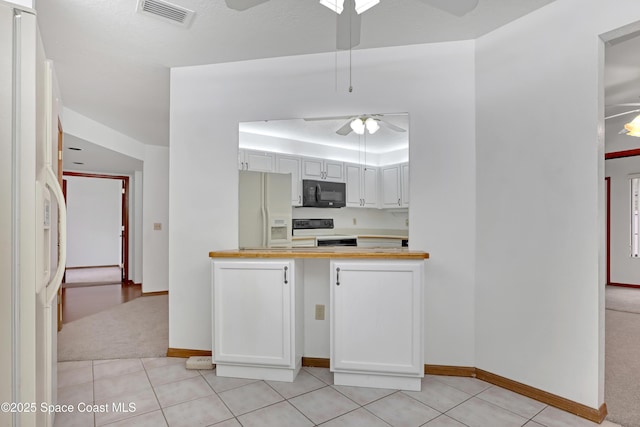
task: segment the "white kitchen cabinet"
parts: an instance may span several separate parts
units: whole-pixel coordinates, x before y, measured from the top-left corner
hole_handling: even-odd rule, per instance
[[[213,347],[213,360],[217,367],[217,375],[222,376],[293,382],[300,368],[303,348],[303,309],[302,264],[293,260],[252,260],[214,259],[212,263]]]
[[[240,149],[238,152],[238,166],[240,170],[246,170],[264,172],[276,172],[276,154],[271,152],[248,150]]]
[[[350,207],[367,207],[374,208],[378,207],[378,170],[376,167],[354,164],[345,164],[346,188],[346,205]]]
[[[330,309],[330,358],[331,370],[334,374],[334,384],[341,385],[420,390],[420,380],[424,375],[423,317],[424,262],[411,260],[390,260],[383,262],[367,260],[331,260]]]
[[[402,207],[409,207],[409,163],[404,163],[400,165],[401,169],[401,201]]]
[[[389,166],[381,167],[381,190],[382,188],[381,205],[384,208],[397,208],[401,207],[402,200],[401,193],[401,171],[399,165],[393,165]]]
[[[292,189],[291,202],[292,206],[302,206],[302,192],[301,169],[301,157],[277,154],[276,159],[276,171],[279,173],[291,174],[292,185],[291,188]]]
[[[302,163],[302,175],[303,179],[324,180],[340,182],[344,182],[344,166],[342,162],[311,158],[303,158]]]
[[[408,207],[408,198],[409,174],[408,163],[382,167],[380,172],[381,180],[381,208],[395,208]]]

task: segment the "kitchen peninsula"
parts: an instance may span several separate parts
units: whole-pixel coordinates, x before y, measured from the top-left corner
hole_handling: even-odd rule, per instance
[[[329,343],[322,343],[327,349],[335,385],[344,385],[411,390],[419,390],[424,373],[424,266],[429,253],[399,248],[328,247],[324,248],[278,248],[213,251],[208,254],[212,262],[213,358],[219,376],[285,381],[293,381],[300,369],[305,351],[305,341],[324,339],[309,333],[313,328],[304,322],[325,322],[325,305],[316,302],[317,290],[309,292],[312,283],[328,293]]]

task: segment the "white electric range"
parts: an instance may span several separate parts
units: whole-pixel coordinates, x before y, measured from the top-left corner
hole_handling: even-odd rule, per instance
[[[325,219],[293,219],[292,224],[293,236],[315,237],[316,242],[316,246],[320,247],[325,246],[357,246],[357,236],[351,235],[347,235],[335,234],[334,229],[334,223],[333,219],[323,218]]]

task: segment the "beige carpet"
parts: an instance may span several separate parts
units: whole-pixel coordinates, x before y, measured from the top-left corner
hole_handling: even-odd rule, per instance
[[[122,273],[120,267],[115,267],[111,266],[109,267],[81,268],[70,268],[65,270],[65,280],[64,287],[69,287],[78,284],[86,285],[88,284],[121,283]]]
[[[606,287],[605,335],[605,399],[609,414],[606,418],[625,427],[640,427],[640,289],[616,287]]]
[[[87,360],[122,358],[158,357],[165,356],[168,346],[168,295],[163,295],[141,297],[107,310],[67,323],[58,334],[58,361]]]
[[[606,299],[606,308],[612,310],[629,312],[634,313],[640,313],[640,289],[638,288],[619,287],[613,286],[607,286],[605,291]]]

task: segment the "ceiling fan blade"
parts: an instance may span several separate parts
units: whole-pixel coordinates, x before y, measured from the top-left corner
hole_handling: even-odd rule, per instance
[[[268,1],[270,0],[224,0],[228,8],[233,9],[239,11],[243,11]]]
[[[340,128],[336,131],[336,134],[340,135],[345,136],[352,132],[351,123],[352,120],[350,119]]]
[[[361,22],[361,16],[355,12],[355,5],[354,0],[345,0],[343,13],[337,16],[337,21],[336,25],[337,29],[336,42],[336,48],[340,50],[347,50],[360,44]]]
[[[629,114],[634,113],[640,112],[640,109],[634,109],[636,110],[632,110],[616,114],[610,115],[605,117],[605,121],[606,120],[622,116]],[[631,104],[631,106],[640,106],[640,104]]]
[[[442,10],[451,14],[461,17],[467,14],[472,11],[476,8],[478,4],[478,0],[418,0],[420,1]]]
[[[622,103],[620,104],[614,104],[608,105],[604,108],[617,107],[640,107],[640,103]]]
[[[406,132],[406,129],[402,128],[387,121],[380,119],[375,119],[377,120],[383,125],[392,130],[398,132]]]

